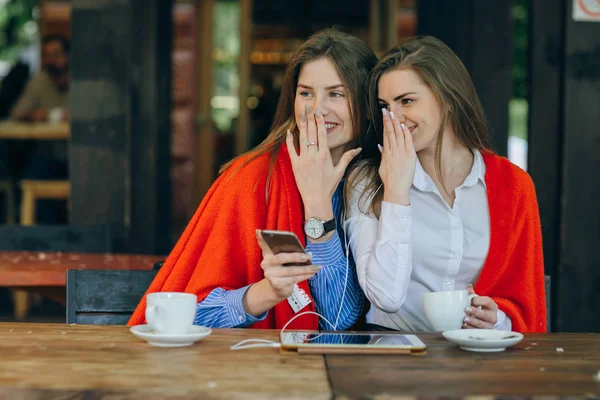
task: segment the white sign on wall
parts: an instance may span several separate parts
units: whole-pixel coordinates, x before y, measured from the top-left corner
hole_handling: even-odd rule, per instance
[[[573,0],[573,20],[578,21],[591,21],[600,22],[600,0]]]

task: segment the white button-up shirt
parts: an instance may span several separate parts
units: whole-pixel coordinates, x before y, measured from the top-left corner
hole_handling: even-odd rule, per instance
[[[490,221],[485,180],[485,164],[480,153],[475,151],[472,169],[463,183],[455,191],[455,200],[452,209],[443,199],[434,183],[417,160],[415,174],[410,192],[410,207],[382,201],[380,220],[371,214],[364,214],[368,204],[361,200],[359,210],[359,198],[367,182],[360,182],[351,192],[349,214],[345,226],[356,263],[359,282],[367,297],[373,305],[367,316],[368,322],[406,331],[429,331],[433,330],[422,312],[421,293],[467,289],[468,284],[475,284],[488,254],[490,239]],[[503,311],[499,310],[495,329],[511,330],[511,320]]]

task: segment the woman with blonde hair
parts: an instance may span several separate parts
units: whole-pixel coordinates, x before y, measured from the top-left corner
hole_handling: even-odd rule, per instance
[[[276,113],[270,134],[260,145],[226,164],[147,292],[182,291],[197,294],[198,300],[195,324],[213,327],[281,328],[301,311],[317,311],[335,326],[321,325],[326,328],[344,329],[350,327],[361,313],[364,301],[353,264],[349,263],[344,252],[341,216],[345,170],[351,161],[361,150],[357,146],[359,136],[366,131],[367,124],[365,99],[367,77],[378,60],[370,48],[357,38],[334,29],[326,29],[317,33],[302,44],[288,65]],[[291,231],[298,236],[312,256],[312,265],[305,265],[311,256],[299,253],[273,254],[261,236],[260,229]],[[306,314],[292,321],[289,328],[318,329],[318,322],[315,314]],[[145,296],[130,320],[130,326],[144,321]]]
[[[412,39],[388,51],[371,73],[369,83],[369,107],[375,130],[363,146],[363,159],[351,173],[348,184],[350,208],[347,228],[361,286],[373,306],[367,317],[368,322],[389,328],[410,331],[432,330],[422,311],[421,297],[423,293],[466,289],[478,295],[466,309],[462,328],[490,328],[521,331],[546,331],[546,316],[541,229],[534,185],[528,174],[492,151],[484,113],[469,74],[460,60],[444,43],[432,36]]]

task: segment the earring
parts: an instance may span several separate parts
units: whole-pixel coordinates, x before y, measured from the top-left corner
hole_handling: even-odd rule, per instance
[[[452,112],[453,110],[451,106],[449,108],[449,112]]]

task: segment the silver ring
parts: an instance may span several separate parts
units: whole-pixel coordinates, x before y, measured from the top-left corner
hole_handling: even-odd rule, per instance
[[[306,143],[307,148],[308,147],[312,145],[315,145],[316,147],[317,143],[316,142],[312,142],[308,141]]]

